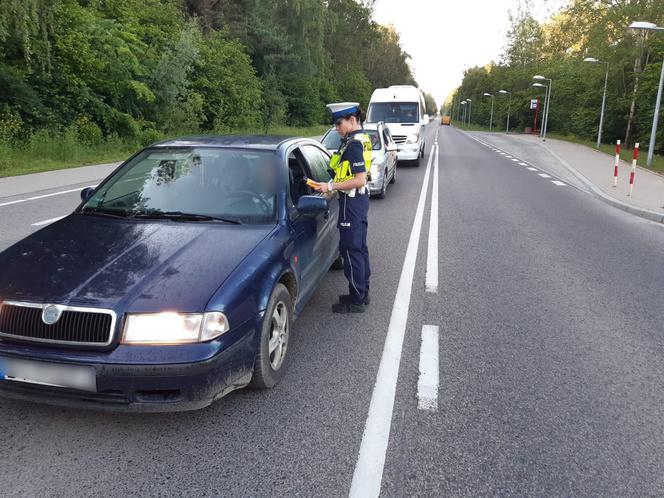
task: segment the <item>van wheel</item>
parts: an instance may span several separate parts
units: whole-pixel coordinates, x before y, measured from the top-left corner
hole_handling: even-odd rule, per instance
[[[396,182],[397,172],[397,166],[396,163],[393,169],[393,175],[390,181],[390,184],[394,184]]]
[[[290,345],[293,309],[292,300],[288,290],[283,284],[279,283],[275,287],[269,300],[263,321],[259,346],[254,365],[254,371],[250,386],[256,388],[264,389],[273,387],[281,380],[286,370],[289,357],[287,353]]]

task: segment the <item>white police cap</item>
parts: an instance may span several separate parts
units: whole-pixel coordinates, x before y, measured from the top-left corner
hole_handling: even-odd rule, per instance
[[[332,114],[332,122],[334,122],[339,118],[349,115],[354,114],[360,110],[360,104],[356,102],[344,102],[342,103],[331,103],[326,106]]]

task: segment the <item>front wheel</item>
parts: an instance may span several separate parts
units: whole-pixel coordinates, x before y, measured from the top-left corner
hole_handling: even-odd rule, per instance
[[[390,181],[390,184],[394,184],[396,182],[397,172],[397,165],[395,164],[393,168],[393,175]]]
[[[269,301],[263,321],[259,346],[255,360],[253,377],[250,383],[251,387],[264,389],[271,388],[279,382],[284,375],[287,365],[289,344],[291,337],[293,309],[291,297],[285,286],[280,283],[275,286]]]
[[[380,192],[375,196],[380,199],[384,199],[386,197],[387,187],[387,176],[388,172],[386,169],[383,176],[383,179],[382,184]]]

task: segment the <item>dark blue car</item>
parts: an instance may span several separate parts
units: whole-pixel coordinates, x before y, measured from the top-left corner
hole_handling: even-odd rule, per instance
[[[248,385],[269,389],[281,379],[288,361],[293,321],[333,264],[338,264],[337,203],[311,191],[304,180],[327,181],[329,156],[321,144],[311,139],[270,137],[196,137],[164,142],[144,149],[124,163],[95,189],[82,190],[83,203],[71,214],[0,253],[0,395],[57,404],[143,411],[200,409],[233,390]]]

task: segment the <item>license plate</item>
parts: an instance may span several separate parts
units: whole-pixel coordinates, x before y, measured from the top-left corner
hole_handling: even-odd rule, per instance
[[[94,367],[71,365],[67,365],[37,361],[0,357],[0,379],[11,381],[82,390],[96,393],[96,373]]]

